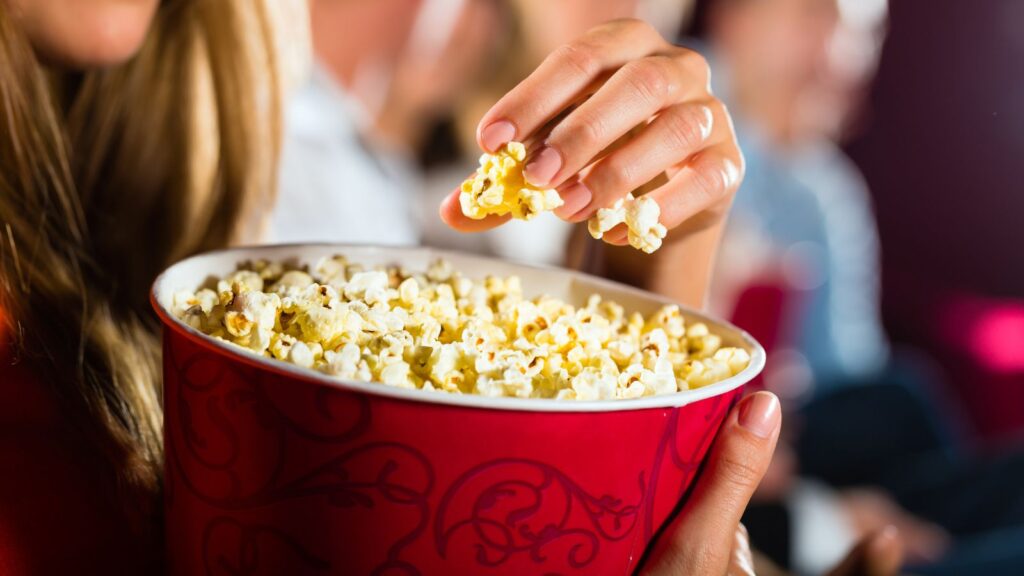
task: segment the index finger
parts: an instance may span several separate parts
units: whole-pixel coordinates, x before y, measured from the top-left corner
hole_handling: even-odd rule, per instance
[[[712,449],[705,469],[688,501],[656,543],[644,575],[706,574],[724,574],[734,545],[733,538],[743,512],[770,463],[780,430],[781,416],[778,399],[771,393],[762,391],[751,395],[742,400],[726,419]]]
[[[580,38],[552,52],[535,71],[504,96],[482,117],[477,129],[477,141],[482,149],[492,153],[511,140],[524,140],[573,103],[604,74],[620,67],[628,62],[655,53],[668,45],[651,25],[639,20],[628,19],[613,21],[592,29]]]

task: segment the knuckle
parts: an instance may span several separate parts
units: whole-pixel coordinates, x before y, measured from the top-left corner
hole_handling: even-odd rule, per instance
[[[728,182],[727,169],[722,162],[702,156],[693,166],[695,184],[700,193],[709,201],[717,200],[726,194],[728,187]]]
[[[720,456],[716,474],[720,477],[723,482],[734,486],[746,488],[751,488],[759,482],[762,474],[760,467],[755,464],[743,454],[734,454],[727,451]]]
[[[710,130],[710,126],[704,107],[685,106],[674,109],[664,115],[665,133],[666,143],[671,149],[682,151],[691,151],[697,148],[705,141]]]
[[[720,123],[721,125],[729,127],[730,131],[732,126],[730,113],[725,103],[716,98],[712,98],[708,105],[714,119]]]
[[[656,36],[660,39],[660,35],[652,24],[638,18],[622,18],[615,21],[621,26],[624,32],[636,35],[642,37]]]
[[[697,83],[710,93],[711,68],[708,61],[702,54],[696,51],[682,48],[678,60],[689,78]]]
[[[739,146],[730,113],[725,103],[717,99],[713,99],[710,105],[712,112],[712,117],[718,129],[723,130],[727,137],[727,162],[731,162],[733,168],[738,181],[742,181],[746,172],[746,160]]]
[[[664,102],[672,90],[672,79],[661,57],[650,57],[630,62],[623,67],[622,72],[625,80],[632,90],[638,93],[647,101],[657,103]]]
[[[626,161],[618,155],[614,154],[599,164],[590,175],[588,180],[592,182],[595,193],[617,198],[632,190],[637,186],[634,182],[636,178],[635,169],[635,163]]]
[[[560,47],[552,55],[552,59],[583,77],[593,77],[600,73],[601,67],[598,47],[580,40]]]
[[[587,114],[577,110],[577,113],[569,117],[552,132],[551,139],[560,150],[597,150],[603,147],[602,143],[604,130],[604,122],[599,115]]]
[[[640,19],[638,29],[638,34],[649,44],[657,48],[662,53],[672,48],[673,44],[666,39],[661,32],[651,23]]]
[[[676,559],[676,563],[674,572],[679,574],[696,575],[714,574],[716,568],[728,561],[714,543],[705,539],[684,539],[674,538],[670,545],[672,557]]]

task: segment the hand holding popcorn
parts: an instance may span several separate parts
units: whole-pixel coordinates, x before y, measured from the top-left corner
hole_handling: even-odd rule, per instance
[[[723,221],[743,172],[743,162],[726,108],[710,91],[708,64],[698,53],[666,43],[650,25],[636,20],[619,20],[602,25],[549,55],[535,71],[496,103],[483,117],[478,128],[478,143],[490,156],[518,155],[519,142],[530,142],[523,159],[507,164],[515,175],[520,167],[526,187],[488,194],[483,181],[474,178],[444,201],[440,216],[451,226],[462,231],[479,231],[499,225],[515,214],[516,196],[523,189],[545,193],[521,214],[531,217],[539,210],[554,208],[555,214],[570,222],[590,221],[591,233],[614,245],[630,244],[648,253],[657,250],[669,229],[680,228],[674,236],[685,236]],[[665,182],[634,200],[632,192],[662,178]],[[560,197],[560,205],[550,201],[546,191],[554,189]],[[679,226],[688,221],[700,222],[696,226]],[[461,202],[467,193],[476,196]]]

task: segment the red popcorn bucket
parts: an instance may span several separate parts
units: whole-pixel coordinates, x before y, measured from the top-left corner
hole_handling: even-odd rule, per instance
[[[647,315],[670,301],[641,291],[571,271],[520,265],[486,258],[419,248],[382,248],[334,245],[281,245],[228,250],[192,257],[171,267],[156,280],[151,298],[164,327],[165,490],[167,554],[169,574],[323,574],[426,575],[629,574],[637,567],[649,542],[690,488],[721,423],[745,383],[761,372],[765,352],[749,335],[724,322],[684,309],[687,321],[703,321],[729,345],[745,348],[752,357],[747,368],[731,378],[696,390],[629,400],[573,401],[485,397],[396,388],[375,383],[351,382],[255,355],[198,333],[169,312],[176,291],[194,289],[210,277],[227,275],[245,260],[290,261],[313,266],[323,257],[340,254],[366,266],[395,264],[418,271],[440,257],[468,276],[519,275],[526,296],[545,293],[579,305],[593,292]]]

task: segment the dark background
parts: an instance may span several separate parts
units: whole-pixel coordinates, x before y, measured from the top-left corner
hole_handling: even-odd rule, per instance
[[[1024,1],[1012,0],[892,0],[890,28],[862,131],[847,148],[865,174],[874,197],[883,250],[883,304],[887,327],[896,340],[929,346],[927,332],[936,302],[954,293],[1020,298],[1024,295],[1024,196],[1021,175],[1024,168]]]

